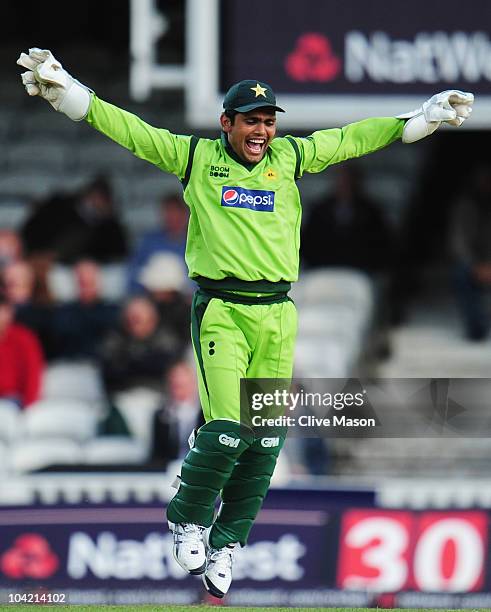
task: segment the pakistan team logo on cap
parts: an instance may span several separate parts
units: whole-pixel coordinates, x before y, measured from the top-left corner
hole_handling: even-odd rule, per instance
[[[267,88],[263,87],[258,83],[257,83],[255,87],[251,87],[250,89],[255,93],[256,98],[260,96],[267,97],[266,94]]]

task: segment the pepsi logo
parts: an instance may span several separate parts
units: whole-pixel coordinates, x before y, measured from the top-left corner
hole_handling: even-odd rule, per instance
[[[221,206],[225,207],[239,209],[237,208],[266,212],[274,212],[274,208],[275,192],[263,190],[251,190],[240,187],[222,186]]]
[[[236,190],[232,189],[229,189],[223,193],[223,201],[228,205],[234,205],[238,203],[239,199],[239,194]]]

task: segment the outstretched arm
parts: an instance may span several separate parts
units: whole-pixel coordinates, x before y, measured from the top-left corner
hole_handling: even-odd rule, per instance
[[[182,179],[185,173],[189,149],[190,137],[172,134],[168,130],[156,128],[146,123],[138,117],[115,106],[101,100],[90,90],[71,76],[53,56],[50,51],[34,48],[29,50],[29,54],[22,53],[16,62],[29,70],[21,75],[27,92],[31,96],[39,96],[48,101],[57,111],[65,114],[74,121],[86,120],[92,126],[139,157]]]
[[[401,138],[405,123],[402,119],[390,118],[373,118],[350,124],[341,128],[328,129],[315,132],[308,138],[295,138],[301,152],[301,173],[305,172],[314,173],[320,172],[330,165],[371,153],[380,149]]]
[[[136,156],[157,166],[163,170],[174,174],[180,179],[184,178],[189,152],[190,136],[175,135],[165,129],[153,127],[135,115],[99,99],[96,95],[92,93],[90,106],[86,118],[87,122],[96,129],[132,152]]]
[[[405,143],[411,143],[421,139],[432,133],[444,122],[459,127],[472,112],[473,94],[452,90],[433,96],[418,109],[395,118],[372,118],[350,124],[342,128],[317,131],[307,138],[295,138],[301,153],[301,172],[320,172],[330,165],[374,152],[400,139]]]

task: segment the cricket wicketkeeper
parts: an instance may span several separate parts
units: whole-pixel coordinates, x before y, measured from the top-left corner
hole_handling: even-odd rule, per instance
[[[198,373],[200,397],[206,422],[197,433],[182,466],[180,485],[166,512],[174,538],[174,555],[178,563],[191,574],[202,574],[207,591],[222,598],[231,585],[233,554],[237,544],[244,546],[267,491],[285,436],[278,437],[274,444],[240,427],[240,378],[291,378],[298,316],[288,294],[291,284],[298,279],[300,225],[302,208],[296,182],[305,172],[317,173],[336,163],[371,153],[399,139],[408,144],[432,134],[443,121],[457,127],[470,116],[474,95],[452,89],[433,96],[415,111],[395,117],[371,118],[341,128],[318,130],[306,138],[289,136],[276,138],[276,113],[282,111],[269,84],[252,79],[234,84],[226,94],[220,119],[221,136],[214,140],[174,134],[165,129],[153,127],[136,116],[99,99],[96,94],[70,76],[48,50],[32,48],[16,62],[27,69],[21,76],[28,94],[46,99],[55,109],[75,121],[86,120],[90,125],[143,159],[180,178],[190,213],[186,253],[189,276],[199,284],[192,305],[192,337]],[[215,502],[220,494],[222,506],[215,518]]]

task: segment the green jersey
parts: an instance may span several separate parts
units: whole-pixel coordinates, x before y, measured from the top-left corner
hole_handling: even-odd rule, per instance
[[[103,101],[93,94],[87,121],[95,128],[131,151],[137,156],[176,176],[184,183],[184,198],[190,209],[186,256],[190,276],[219,280],[230,277],[247,281],[293,282],[298,279],[301,211],[300,197],[296,182],[304,172],[316,173],[333,164],[378,150],[401,137],[405,120],[393,118],[372,118],[335,129],[320,130],[305,138],[287,136],[275,138],[270,144],[263,159],[257,164],[249,164],[241,160],[229,145],[225,136],[214,140],[174,134],[167,130],[153,127],[134,115]]]

